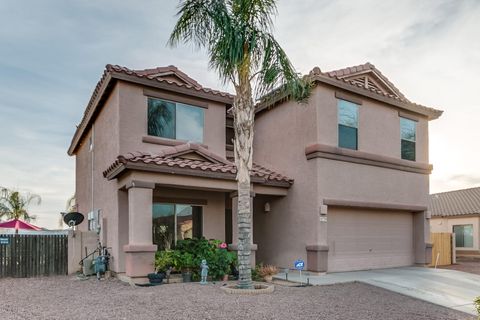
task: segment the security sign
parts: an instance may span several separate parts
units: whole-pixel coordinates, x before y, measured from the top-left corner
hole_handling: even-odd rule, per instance
[[[305,262],[302,260],[299,259],[294,262],[294,268],[297,270],[304,270],[305,266]]]

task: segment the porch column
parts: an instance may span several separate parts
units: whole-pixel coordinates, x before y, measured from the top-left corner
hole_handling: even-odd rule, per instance
[[[328,244],[327,229],[328,209],[328,205],[321,205],[319,209],[318,215],[314,215],[316,220],[311,222],[316,223],[316,242],[312,244],[307,244],[306,248],[307,254],[307,268],[309,271],[320,272],[326,272],[328,268],[328,253],[329,249]]]
[[[138,181],[132,181],[127,185],[128,195],[128,216],[129,220],[128,227],[128,244],[123,247],[125,254],[125,267],[126,275],[134,281],[138,283],[146,281],[147,274],[154,272],[154,257],[158,247],[152,243],[152,217],[153,195],[154,184]]]
[[[430,241],[430,225],[429,221],[430,217],[430,212],[425,211],[414,213],[413,219],[414,235],[414,246],[415,256],[414,256],[416,264],[425,265],[430,263],[432,259],[431,257],[432,253],[432,244],[428,241]]]
[[[232,200],[232,243],[228,245],[229,249],[233,251],[238,251],[238,232],[239,234],[238,225],[238,192],[233,192],[229,195]],[[252,232],[251,241],[251,265],[253,269],[256,263],[255,254],[257,250],[257,244],[253,244],[253,200],[255,193],[251,191],[250,198],[250,205],[252,213],[251,224],[251,234]]]

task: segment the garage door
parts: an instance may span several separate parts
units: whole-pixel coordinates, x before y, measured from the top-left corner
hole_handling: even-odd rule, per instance
[[[372,269],[405,266],[412,265],[414,260],[413,237],[413,213],[390,211],[349,209],[343,208],[329,208],[328,215],[328,227],[327,232],[329,248],[328,267],[328,272],[334,272]]]

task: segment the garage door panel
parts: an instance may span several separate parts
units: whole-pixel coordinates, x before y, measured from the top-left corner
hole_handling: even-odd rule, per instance
[[[328,232],[329,251],[328,272],[360,270],[411,265],[413,261],[413,217],[411,213],[390,211],[373,211],[335,208],[328,211]]]

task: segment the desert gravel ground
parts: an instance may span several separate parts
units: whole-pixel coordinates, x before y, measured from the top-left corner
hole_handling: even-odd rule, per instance
[[[352,283],[308,288],[286,287],[277,285],[273,294],[250,296],[229,295],[220,290],[221,283],[202,286],[197,283],[164,285],[144,288],[131,286],[114,279],[99,281],[92,279],[81,281],[73,277],[51,277],[30,279],[0,279],[0,319],[182,319],[348,319],[476,319],[474,317],[448,309],[361,283]]]

